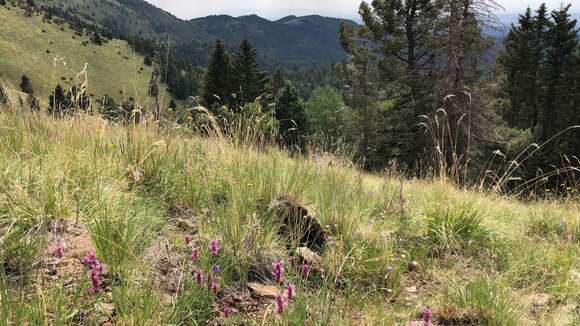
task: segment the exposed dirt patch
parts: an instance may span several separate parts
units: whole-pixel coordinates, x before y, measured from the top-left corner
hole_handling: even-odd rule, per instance
[[[242,286],[232,286],[225,289],[224,290],[219,300],[214,305],[214,309],[217,315],[223,314],[224,309],[231,309],[232,315],[242,315],[255,318],[261,318],[273,304],[273,299],[268,296],[264,296],[254,291],[250,291],[248,287]]]
[[[86,277],[86,267],[81,264],[80,260],[88,253],[94,250],[91,237],[85,225],[66,222],[51,224],[51,230],[48,237],[48,244],[42,256],[40,265],[41,267],[41,277],[45,280],[50,280],[65,279],[65,284],[69,284],[79,278]],[[56,257],[57,246],[62,246],[63,252],[62,258]]]
[[[182,270],[181,265],[183,261],[183,255],[176,251],[170,243],[169,237],[160,236],[155,240],[154,240],[149,248],[145,251],[144,258],[150,268],[150,273],[151,273],[156,286],[169,296],[175,294],[178,289],[179,281],[182,276]]]

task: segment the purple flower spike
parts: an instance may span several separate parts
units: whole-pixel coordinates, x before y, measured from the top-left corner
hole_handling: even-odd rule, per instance
[[[63,258],[64,254],[64,250],[63,245],[61,241],[58,241],[55,248],[54,253],[55,257],[59,258],[59,259]]]
[[[221,272],[221,269],[219,265],[215,265],[212,269],[212,272],[215,274],[217,274]]]
[[[192,236],[188,234],[188,235],[185,236],[185,241],[188,246],[192,241]]]
[[[231,308],[227,307],[226,306],[223,310],[223,313],[225,318],[229,318],[231,316],[232,312]]]
[[[220,287],[219,283],[215,282],[212,282],[210,288],[211,291],[217,294],[219,292],[220,288]]]
[[[295,268],[297,263],[297,260],[295,256],[291,256],[289,259],[290,265],[293,268]]]
[[[211,240],[209,245],[210,251],[212,256],[215,257],[218,255],[219,247],[219,245],[218,240]]]
[[[204,280],[204,276],[202,271],[200,270],[195,270],[193,274],[195,280],[198,285],[200,285],[202,284]]]
[[[288,299],[290,300],[294,299],[295,295],[295,286],[291,283],[289,283],[286,288],[286,294]]]
[[[81,259],[81,262],[84,266],[89,268],[93,266],[98,260],[98,259],[94,251],[91,252]]]
[[[387,268],[387,272],[390,274],[394,272],[394,267],[389,265]]]
[[[310,265],[309,265],[305,262],[303,262],[301,266],[301,274],[302,278],[307,278],[309,274],[311,269]]]
[[[425,307],[423,310],[423,325],[425,326],[429,326],[430,324],[430,319],[432,315],[432,311],[429,307]]]
[[[192,247],[191,258],[192,261],[195,262],[199,260],[199,249],[196,247]]]
[[[276,311],[278,314],[282,314],[284,312],[285,306],[284,301],[282,296],[278,294],[275,298],[276,307]]]
[[[272,263],[274,270],[272,274],[278,284],[282,284],[284,280],[284,268],[283,263],[282,261],[278,259]]]

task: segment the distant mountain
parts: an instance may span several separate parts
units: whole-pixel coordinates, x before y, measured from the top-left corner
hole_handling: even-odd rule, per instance
[[[85,23],[105,28],[116,34],[135,35],[165,43],[169,38],[174,42],[177,52],[183,57],[190,56],[196,63],[203,63],[207,57],[202,58],[200,53],[207,55],[209,48],[217,38],[223,39],[230,48],[236,48],[244,38],[248,38],[257,49],[263,61],[289,67],[332,63],[344,58],[345,54],[339,43],[339,29],[342,22],[355,24],[353,21],[312,15],[302,17],[290,16],[274,21],[268,20],[255,15],[233,17],[224,15],[199,18],[188,21],[180,19],[142,0],[36,0],[36,3],[47,8],[54,8]]]
[[[195,19],[190,21],[195,31],[211,35],[215,38],[220,38],[230,45],[238,45],[243,38],[248,38],[262,55],[276,61],[285,66],[294,65],[304,65],[321,64],[335,62],[344,58],[345,54],[339,42],[340,23],[356,24],[354,22],[347,20],[317,16],[316,15],[299,17],[293,16],[288,16],[275,21],[271,21],[255,15],[236,17],[222,15]]]

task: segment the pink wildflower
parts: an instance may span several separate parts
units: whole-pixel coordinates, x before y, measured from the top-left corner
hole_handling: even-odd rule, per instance
[[[307,264],[309,263],[303,262],[301,266],[301,274],[302,278],[307,278],[309,274],[311,269],[310,265]]]
[[[98,259],[94,251],[91,252],[81,259],[81,263],[86,267],[91,268],[98,260]]]
[[[199,260],[199,250],[196,246],[192,247],[191,258],[192,261],[195,262],[198,260]]]
[[[209,245],[210,251],[212,256],[215,257],[218,255],[219,247],[219,245],[218,240],[211,240]]]
[[[295,268],[297,263],[297,260],[295,256],[291,256],[289,259],[290,265],[293,268]]]
[[[101,288],[101,282],[100,275],[101,275],[96,265],[93,265],[93,267],[90,272],[90,277],[92,286],[89,290],[90,293],[96,294],[100,292]]]
[[[220,288],[220,287],[219,283],[215,282],[212,282],[210,288],[211,291],[217,294],[219,292]]]
[[[432,310],[428,307],[425,307],[423,310],[423,325],[425,326],[429,326],[430,324],[430,319],[432,314]]]
[[[185,241],[188,246],[192,241],[192,236],[188,234],[188,235],[185,236]]]
[[[274,270],[272,273],[272,276],[277,280],[275,281],[279,284],[282,284],[284,280],[284,268],[283,263],[282,261],[278,259],[272,263]]]
[[[195,280],[198,285],[200,285],[202,284],[204,280],[204,276],[202,271],[200,270],[195,270],[193,274]]]
[[[290,300],[294,299],[295,295],[295,286],[291,283],[289,283],[286,288],[287,299],[288,298]]]
[[[63,258],[64,254],[64,250],[63,245],[61,241],[58,241],[56,245],[54,253],[55,257],[59,258],[59,259]]]
[[[223,307],[223,313],[225,318],[229,318],[231,316],[232,312],[232,311],[229,307],[225,307],[224,309]]]
[[[278,294],[275,298],[276,307],[276,311],[278,314],[282,314],[283,313],[285,308],[285,304],[282,296]]]

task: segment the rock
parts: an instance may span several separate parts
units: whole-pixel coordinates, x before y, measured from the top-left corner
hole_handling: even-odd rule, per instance
[[[273,285],[269,285],[253,282],[247,284],[248,288],[252,291],[252,293],[256,294],[257,296],[269,298],[275,298],[279,293],[278,287],[277,287]]]
[[[195,231],[196,229],[196,227],[195,223],[191,220],[180,218],[179,217],[176,221],[177,225],[181,230],[186,231]]]
[[[415,286],[410,286],[412,287],[407,287],[406,286],[405,291],[410,294],[414,294],[417,293],[417,287]]]
[[[279,219],[282,226],[278,233],[283,236],[289,241],[289,245],[297,244],[319,252],[323,249],[326,239],[325,233],[321,225],[308,209],[300,205],[294,200],[287,196],[279,196],[274,202],[270,204],[270,209]]]
[[[415,271],[419,270],[420,267],[418,262],[417,261],[413,261],[409,263],[407,269],[410,271]]]
[[[322,259],[319,255],[308,248],[306,247],[300,247],[296,249],[296,251],[297,255],[302,258],[302,259],[315,266],[320,265],[322,261]]]

